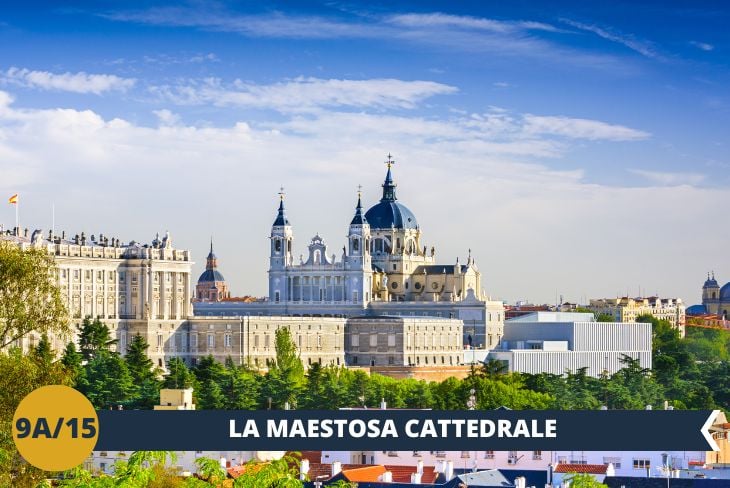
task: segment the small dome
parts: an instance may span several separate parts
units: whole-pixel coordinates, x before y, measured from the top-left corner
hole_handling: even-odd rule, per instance
[[[218,271],[214,269],[206,269],[200,276],[197,283],[220,282],[225,281],[223,275]]]
[[[404,205],[396,201],[381,201],[366,212],[365,217],[372,229],[388,229],[392,227],[400,229],[418,229],[418,224],[414,214]]]
[[[703,315],[707,313],[707,309],[706,309],[705,305],[699,304],[697,305],[693,305],[689,307],[686,308],[686,314],[689,315]]]
[[[724,301],[726,300],[730,300],[730,282],[724,285],[720,290],[719,296],[720,300]]]

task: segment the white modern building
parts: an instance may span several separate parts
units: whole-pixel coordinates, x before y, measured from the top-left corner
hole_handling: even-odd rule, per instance
[[[605,372],[611,375],[622,368],[621,359],[624,354],[639,360],[642,368],[652,368],[652,333],[651,324],[639,323],[596,322],[592,313],[538,312],[509,320],[505,324],[504,335],[499,346],[488,354],[487,359],[504,361],[509,371],[533,374],[548,373],[561,375],[568,371],[574,371],[585,367],[589,376],[598,377]]]

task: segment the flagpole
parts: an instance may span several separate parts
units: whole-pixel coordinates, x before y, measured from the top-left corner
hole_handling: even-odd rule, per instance
[[[53,239],[55,234],[55,203],[53,203],[52,206],[52,222],[51,235],[51,239]]]
[[[15,204],[16,223],[17,235],[20,236],[19,217],[19,198],[17,198]]]

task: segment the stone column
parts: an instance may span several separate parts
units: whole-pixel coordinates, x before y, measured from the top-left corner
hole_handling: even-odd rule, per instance
[[[141,319],[145,318],[145,315],[148,304],[146,299],[147,295],[147,268],[143,263],[138,274],[138,294],[139,298],[138,302],[139,308],[136,318]]]

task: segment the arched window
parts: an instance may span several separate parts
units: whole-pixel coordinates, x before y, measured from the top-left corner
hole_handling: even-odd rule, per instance
[[[314,253],[314,264],[319,264],[321,260],[321,253],[319,250],[315,250]]]
[[[355,251],[359,251],[359,240],[358,238],[354,238],[353,241],[353,250]]]
[[[276,252],[280,252],[281,250],[281,240],[277,238],[276,240],[275,238],[275,250]]]

